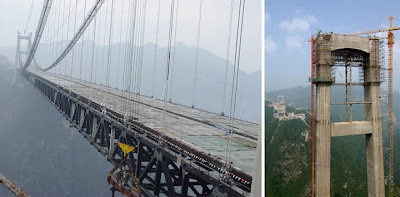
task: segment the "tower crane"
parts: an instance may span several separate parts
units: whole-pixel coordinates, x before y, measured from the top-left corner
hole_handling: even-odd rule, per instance
[[[393,47],[395,42],[394,40],[394,36],[393,31],[400,30],[400,27],[393,27],[393,16],[390,16],[389,19],[390,21],[389,28],[380,29],[376,30],[369,30],[362,32],[351,34],[345,34],[347,35],[351,35],[355,36],[371,34],[379,33],[384,32],[388,32],[388,60],[389,58],[388,65],[388,109],[389,143],[389,188],[390,192],[393,192],[394,181],[393,176],[393,120]]]

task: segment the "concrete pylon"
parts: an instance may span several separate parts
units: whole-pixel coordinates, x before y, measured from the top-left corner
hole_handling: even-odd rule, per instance
[[[28,55],[31,48],[32,43],[31,40],[32,35],[31,33],[27,35],[22,35],[18,30],[17,35],[17,45],[15,61],[15,65],[16,67],[20,67],[21,66],[20,63],[25,63],[20,59],[22,58],[21,55],[23,54]],[[27,46],[26,50],[22,50],[21,45],[22,40],[26,40],[27,42]]]
[[[17,35],[17,42],[16,53],[15,60],[14,64],[15,62],[15,67],[19,67],[20,59],[20,33],[18,30]]]
[[[317,115],[316,144],[316,197],[326,197],[330,196],[330,181],[331,137],[354,135],[366,135],[366,146],[368,197],[384,197],[385,193],[384,182],[382,134],[380,88],[379,40],[377,37],[361,37],[335,34],[331,33],[327,34],[320,32],[317,36],[314,47],[316,76],[312,79],[316,86]],[[351,99],[343,104],[350,106],[350,119],[343,122],[331,122],[331,85],[335,83],[335,79],[332,72],[332,68],[338,62],[342,63],[346,61],[351,67],[353,61],[356,61],[358,66],[361,66],[363,70],[364,101],[353,102]],[[351,116],[351,106],[354,104],[363,104],[365,107],[365,120],[359,121],[352,121]],[[348,86],[350,81],[342,85]]]

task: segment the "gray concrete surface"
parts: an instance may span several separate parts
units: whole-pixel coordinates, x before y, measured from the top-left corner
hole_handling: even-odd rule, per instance
[[[330,34],[319,33],[315,43],[316,85],[317,115],[316,120],[317,124],[316,137],[316,192],[316,197],[326,197],[330,196],[330,175],[331,137],[362,134],[366,135],[366,148],[367,170],[368,196],[373,197],[382,197],[385,195],[384,186],[383,156],[381,111],[380,92],[380,76],[379,53],[379,39],[372,37],[371,38],[365,37],[350,36],[328,33]],[[362,51],[368,54],[368,61],[364,67],[364,73],[365,121],[350,121],[331,123],[331,86],[334,80],[331,76],[332,58],[332,50],[349,49]]]

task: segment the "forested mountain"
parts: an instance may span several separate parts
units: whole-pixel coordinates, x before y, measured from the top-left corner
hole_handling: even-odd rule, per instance
[[[173,103],[189,106],[194,105],[195,108],[219,114],[222,110],[223,103],[225,114],[229,114],[232,84],[233,64],[228,62],[226,85],[225,89],[225,78],[226,60],[205,49],[199,48],[198,65],[195,93],[195,101],[193,97],[195,65],[197,48],[188,46],[182,43],[177,43],[174,47],[176,52],[170,78],[169,85],[168,96]],[[109,46],[105,46],[96,44],[91,41],[78,42],[74,47],[75,53],[71,53],[65,59],[55,70],[57,73],[67,71],[67,76],[79,77],[85,80],[92,80],[99,84],[106,85],[107,64],[110,64],[110,79],[109,86],[121,89],[126,89],[123,79],[127,71],[123,68],[131,63],[126,53],[130,48],[129,43],[116,43]],[[165,84],[165,80],[167,61],[168,47],[157,47],[151,43],[146,43],[142,48],[135,46],[135,50],[143,49],[143,60],[141,70],[140,94],[153,97],[161,100]],[[261,70],[250,74],[240,69],[239,74],[238,88],[235,117],[249,121],[259,123],[261,118]],[[43,67],[47,67],[53,59],[43,58],[48,56],[42,48],[50,48],[46,45],[66,45],[66,41],[59,42],[40,45],[35,56],[38,63]],[[0,53],[6,55],[11,61],[15,56],[15,48],[11,47],[0,47]],[[109,50],[112,51],[109,63],[107,59]],[[226,95],[224,103],[223,101],[224,89]],[[240,68],[248,66],[242,63]],[[157,50],[157,56],[154,54]]]
[[[266,162],[266,196],[310,196],[311,188],[311,181],[310,176],[311,172],[310,161],[311,152],[310,148],[311,144],[310,133],[310,87],[299,87],[295,88],[266,93],[266,107],[265,111],[266,137],[266,150],[265,154]],[[366,144],[364,136],[361,135],[357,136],[338,137],[332,138],[331,151],[331,196],[367,196],[367,178],[365,148]],[[285,95],[285,104],[290,104],[291,107],[287,106],[287,111],[293,111],[297,113],[306,113],[306,121],[298,119],[279,121],[273,117],[273,108],[268,106],[271,101],[275,101],[277,95]],[[400,185],[400,143],[400,130],[399,123],[395,121],[394,132],[395,184]],[[382,98],[382,108],[384,139],[384,147],[388,147],[387,122],[387,101]],[[333,107],[331,116],[333,121],[344,121],[344,107]],[[332,101],[339,102],[343,99],[340,95],[343,91],[339,88],[332,88]],[[353,119],[363,119],[363,105],[356,107],[353,111]],[[363,99],[363,92],[361,87],[353,91],[353,98],[359,100]],[[388,167],[387,169],[388,153],[386,148],[384,152],[385,175],[387,175]],[[397,120],[399,117],[400,103],[394,103],[394,110]],[[400,99],[398,91],[394,97],[395,101]],[[384,90],[381,94],[385,94]]]

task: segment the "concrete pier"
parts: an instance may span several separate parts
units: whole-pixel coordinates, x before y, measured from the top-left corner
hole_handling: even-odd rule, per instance
[[[316,77],[312,79],[316,85],[317,114],[316,119],[317,123],[316,136],[316,197],[325,197],[330,196],[330,181],[331,137],[354,135],[366,135],[366,150],[368,186],[368,196],[373,197],[382,197],[385,195],[384,181],[382,135],[380,89],[379,39],[375,37],[366,37],[348,36],[344,35],[319,33],[315,42],[315,59]],[[358,66],[362,66],[363,72],[364,98],[364,102],[357,102],[365,105],[365,120],[361,121],[352,121],[351,116],[351,107],[350,108],[350,118],[344,122],[331,123],[331,85],[335,83],[335,79],[332,75],[332,68],[338,62],[345,62],[350,68],[353,64],[353,61],[357,61]],[[345,104],[351,106],[351,98]],[[344,83],[347,87],[351,81]]]

